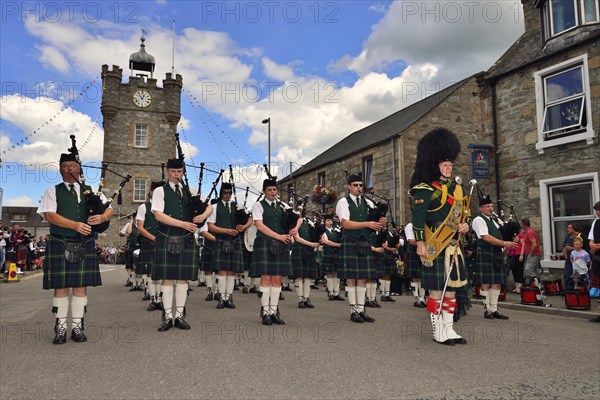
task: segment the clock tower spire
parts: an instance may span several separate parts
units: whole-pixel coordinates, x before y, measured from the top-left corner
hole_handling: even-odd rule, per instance
[[[101,110],[103,116],[104,144],[103,162],[108,164],[108,168],[122,175],[131,174],[133,177],[122,193],[122,205],[113,204],[115,216],[125,216],[137,210],[138,206],[146,200],[151,181],[158,181],[161,177],[160,163],[175,156],[175,133],[181,116],[180,112],[182,77],[178,73],[174,78],[171,73],[166,73],[161,88],[154,77],[155,67],[155,58],[146,51],[146,32],[142,30],[140,49],[129,57],[129,75],[128,82],[122,82],[123,70],[118,66],[103,65],[101,74],[103,86]],[[112,174],[107,174],[105,181],[105,189],[110,195],[122,179]],[[107,234],[109,243],[117,243],[117,227],[124,225],[125,220],[111,225],[111,229]]]

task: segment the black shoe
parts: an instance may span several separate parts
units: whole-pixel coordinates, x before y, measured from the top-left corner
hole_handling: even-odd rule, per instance
[[[225,306],[224,301],[221,299],[220,299],[216,307],[218,309],[223,309]]]
[[[155,302],[156,308],[157,310],[164,311],[164,306],[162,302],[163,301],[156,303]]]
[[[83,324],[82,322],[81,326],[75,325],[72,330],[71,336],[71,340],[78,343],[87,341],[87,337],[85,335],[83,331]]]
[[[305,309],[306,307],[305,303],[303,302],[305,301],[299,301],[298,304],[298,308],[301,309]]]
[[[487,310],[484,313],[484,318],[489,319],[494,319],[494,314]]]
[[[377,302],[376,298],[375,300],[373,300],[374,307],[377,308],[381,308],[381,305]]]
[[[213,295],[212,291],[208,291],[208,293],[205,299],[205,301],[212,301],[213,299]]]
[[[216,292],[213,298],[213,300],[218,301],[220,301],[221,297],[221,294],[217,292],[217,294]]]
[[[446,341],[442,342],[436,341],[434,338],[434,342],[440,344],[444,345],[453,346],[455,343],[453,339],[447,339]]]
[[[187,291],[189,292],[193,291],[193,289],[189,284],[188,287]]]
[[[600,323],[600,315],[596,316],[598,317],[588,319],[589,322],[593,322]]]
[[[351,314],[351,321],[357,323],[363,323],[364,321],[362,317],[360,316],[358,312],[354,312],[352,313]]]
[[[268,314],[264,314],[262,317],[262,324],[265,325],[272,325],[272,321],[269,315]]]
[[[499,311],[496,311],[492,313],[494,319],[507,320],[509,319],[509,317],[500,313]]]
[[[292,291],[292,289],[288,286],[286,286],[282,288],[282,291]]]
[[[239,289],[238,285],[234,285],[234,289],[232,290],[236,291],[239,291]]]
[[[313,306],[312,303],[311,303],[309,298],[307,298],[304,302],[304,303],[307,309],[308,308],[312,308],[310,309],[314,308],[314,304]]]
[[[173,327],[173,323],[172,319],[166,319],[162,321],[160,326],[158,329],[158,331],[166,331],[172,328]]]
[[[149,311],[153,311],[157,310],[156,303],[153,301],[148,304],[150,305],[148,305],[146,310]]]
[[[244,294],[248,294],[249,292],[249,288],[246,286],[244,286],[242,290],[243,295]]]
[[[328,297],[329,301],[335,301],[336,299],[334,295],[330,294]]]
[[[202,282],[199,282],[197,286],[198,287],[202,287],[203,286]]]
[[[150,295],[147,293],[146,292],[143,298],[143,301],[147,301],[151,299]]]
[[[129,285],[132,287],[128,290],[131,292],[132,291],[136,291],[138,290],[137,286]]]
[[[183,318],[183,316],[180,316],[176,318],[174,322],[174,327],[178,328],[182,330],[189,330],[192,328],[191,327]]]
[[[314,284],[310,286],[312,288],[310,289],[319,290],[319,287],[316,285]]]
[[[386,302],[388,301],[387,296],[383,295],[381,296],[381,300],[382,302]]]
[[[125,285],[123,286],[128,287],[132,286],[132,282],[128,280],[127,281]]]
[[[233,302],[231,296],[225,303],[225,307],[231,309],[235,309],[235,306]]]
[[[334,300],[339,301],[345,301],[345,298],[338,294],[339,295],[335,295],[334,298]]]
[[[280,292],[279,296],[279,300],[285,300],[285,299],[282,293]]]
[[[363,311],[364,312],[360,312],[359,315],[365,322],[371,322],[369,323],[375,322],[375,319],[369,316]]]
[[[364,306],[367,307],[372,308],[376,308],[376,306],[374,302],[370,300],[366,300]]]
[[[55,332],[55,336],[53,340],[53,344],[62,344],[66,343],[66,336],[67,334],[66,323],[63,325],[59,323],[59,319],[57,318],[56,318],[54,330]]]
[[[249,293],[257,293],[259,292],[256,287],[252,286],[249,290]]]
[[[396,302],[395,298],[394,300],[389,294],[388,296],[386,296],[388,302]]]
[[[453,344],[457,344],[466,345],[467,344],[467,340],[461,337],[462,338],[459,338],[451,339],[453,343]]]
[[[274,314],[270,315],[271,320],[274,324],[279,325],[284,325],[285,323],[277,314]]]

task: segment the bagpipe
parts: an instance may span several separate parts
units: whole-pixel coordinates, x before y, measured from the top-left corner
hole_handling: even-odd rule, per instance
[[[235,183],[233,177],[233,171],[231,163],[229,166],[230,178],[230,183],[232,187],[232,193],[236,206],[236,224],[244,226],[248,223],[249,215],[245,208],[248,195],[249,188],[247,186],[245,196],[244,203],[242,207],[237,207],[238,202],[237,201],[236,188]]]
[[[183,180],[179,179],[189,200],[192,216],[202,215],[206,210],[210,201],[210,198],[215,191],[216,193],[216,187],[224,171],[221,169],[217,178],[213,183],[212,189],[204,201],[201,198],[201,187],[203,176],[204,163],[201,163],[201,170],[200,174],[198,192],[196,195],[192,195],[189,185],[184,160],[185,159],[182,150],[179,137],[179,133],[175,133],[177,151],[178,153],[178,158],[184,166]],[[206,220],[205,220],[200,223],[196,223],[197,227],[201,227],[205,224]]]
[[[306,195],[303,197],[296,195],[292,187],[291,196],[296,200],[297,198],[299,207],[301,206],[301,217],[306,224],[308,225],[309,229],[309,241],[315,243],[319,243],[321,237],[326,230],[325,226],[320,215],[318,211],[313,214],[314,222],[307,214],[307,210],[308,200],[310,196]]]
[[[386,201],[375,201],[373,198],[369,198],[366,194],[366,192],[362,193],[363,197],[372,202],[373,206],[370,205],[369,202],[366,202],[368,208],[367,221],[372,221],[377,222],[386,215],[389,209],[389,199]],[[347,169],[344,170],[347,180],[349,177],[349,173]],[[371,191],[371,194],[374,195],[374,191]],[[378,195],[377,197],[381,199]],[[361,176],[361,174],[358,175]]]
[[[494,212],[492,212],[492,216],[491,218],[498,226],[504,241],[512,241],[519,233],[521,228],[514,210],[514,205],[506,206],[502,202],[499,198],[498,203],[500,216]],[[509,215],[508,220],[505,220],[504,209],[503,211],[502,207],[509,208]],[[478,195],[480,199],[484,197],[483,191],[477,186]]]
[[[297,224],[300,217],[289,205],[280,200],[280,198],[277,198],[277,204],[283,209],[282,228],[285,233],[289,235],[289,231],[295,228]],[[269,180],[276,181],[278,177],[272,176],[268,168],[267,164],[263,164],[264,168]],[[293,195],[293,187],[292,189],[292,197]]]
[[[132,176],[128,174],[124,176],[108,169],[108,164],[102,163],[100,180],[97,192],[93,191],[92,187],[85,184],[85,177],[83,172],[83,168],[80,168],[80,175],[79,179],[71,174],[74,180],[84,189],[83,195],[88,216],[99,215],[103,214],[113,201],[115,197],[120,196],[121,191],[126,184],[128,183]],[[118,176],[124,179],[115,190],[110,198],[109,197],[105,203],[101,198],[105,175],[106,171],[109,171]],[[76,139],[75,135],[70,135],[72,147],[67,150],[74,155],[78,163],[81,165],[81,162],[78,150],[76,144]],[[110,221],[109,220],[96,225],[91,225],[92,231],[99,233],[106,231],[110,225]]]

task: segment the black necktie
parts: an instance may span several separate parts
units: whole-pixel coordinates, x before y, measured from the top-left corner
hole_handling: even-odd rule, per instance
[[[71,195],[72,195],[75,200],[78,200],[78,197],[73,184],[69,184],[70,189],[69,191]]]
[[[360,208],[360,197],[357,197],[356,200],[357,207]]]
[[[176,184],[175,187],[175,191],[177,196],[180,198],[182,197],[182,194],[178,184]]]
[[[274,210],[276,206],[274,202],[272,204],[271,202],[271,206]]]
[[[226,207],[228,214],[230,211],[230,209],[228,201],[227,203],[226,201],[225,206]]]

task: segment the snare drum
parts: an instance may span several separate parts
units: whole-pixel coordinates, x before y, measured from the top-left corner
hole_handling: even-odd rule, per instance
[[[244,233],[244,244],[247,251],[252,252],[253,250],[253,245],[256,238],[257,233],[257,229],[255,224],[252,224]]]

